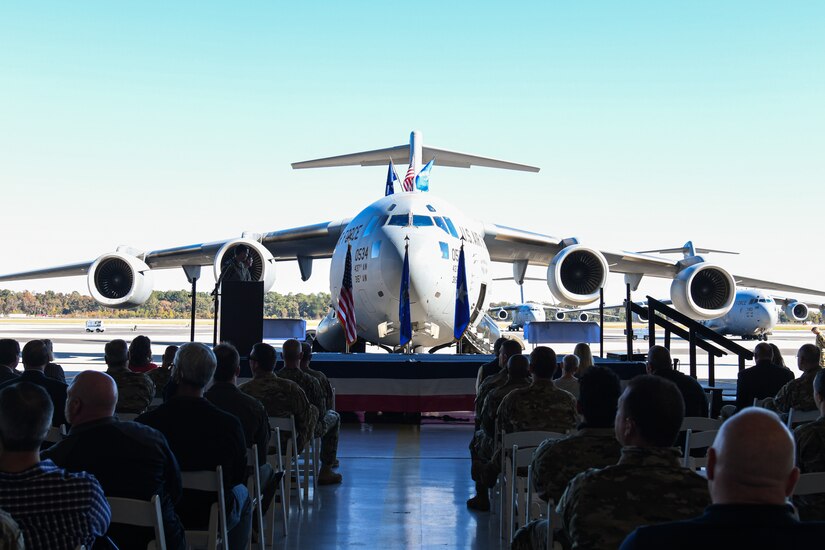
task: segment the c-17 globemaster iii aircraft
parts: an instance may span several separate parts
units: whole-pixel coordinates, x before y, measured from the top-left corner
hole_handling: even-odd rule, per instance
[[[546,266],[548,287],[559,303],[576,308],[596,301],[610,271],[624,274],[635,288],[644,275],[673,279],[670,295],[677,309],[698,320],[721,317],[733,306],[737,284],[774,290],[824,295],[821,291],[733,275],[697,255],[677,261],[640,253],[600,250],[580,243],[574,238],[559,238],[475,220],[430,193],[413,190],[383,196],[352,218],[207,243],[143,252],[122,246],[91,261],[0,276],[0,281],[86,275],[91,296],[102,305],[115,308],[136,307],[148,299],[152,289],[152,269],[213,265],[218,280],[225,256],[241,243],[249,246],[253,255],[252,278],[263,282],[266,291],[275,283],[275,261],[297,260],[304,281],[310,277],[314,258],[332,258],[330,284],[333,303],[337,304],[342,282],[347,246],[352,246],[352,284],[358,336],[365,341],[391,348],[399,348],[399,289],[406,244],[409,248],[412,349],[429,349],[448,344],[454,339],[455,283],[460,246],[464,243],[470,311],[469,341],[482,351],[499,331],[488,314],[491,261],[513,263],[514,280],[521,285],[528,264]],[[467,168],[477,166],[537,172],[535,167],[424,146],[420,132],[411,132],[410,144],[292,164],[295,169],[356,165],[372,166],[409,163],[411,175],[420,174],[422,164],[435,158],[438,165]],[[333,309],[318,327],[317,342],[331,352],[345,349],[344,333]]]

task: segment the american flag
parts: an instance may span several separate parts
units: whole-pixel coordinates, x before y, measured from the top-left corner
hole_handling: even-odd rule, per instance
[[[356,320],[354,308],[352,288],[352,270],[351,245],[348,244],[342,286],[339,294],[338,307],[338,318],[345,331],[347,345],[351,345],[356,342],[357,338]]]
[[[414,190],[415,170],[415,165],[414,158],[411,158],[409,167],[405,177],[403,181],[403,191],[410,192]]]

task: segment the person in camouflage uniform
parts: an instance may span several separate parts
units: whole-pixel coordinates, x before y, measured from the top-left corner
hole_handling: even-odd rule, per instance
[[[152,380],[155,385],[156,391],[156,395],[160,396],[164,394],[165,389],[170,380],[175,356],[179,348],[174,345],[169,345],[165,350],[162,360],[161,366],[148,372],[147,376]]]
[[[678,388],[671,382],[656,376],[644,375],[633,378],[620,398],[614,427],[617,439],[623,445],[621,457],[616,465],[586,471],[574,477],[563,493],[557,508],[562,520],[562,536],[573,549],[600,549],[617,548],[628,533],[640,526],[690,518],[701,513],[710,502],[707,480],[681,466],[679,450],[673,447],[684,416],[684,404]]]
[[[318,410],[311,405],[302,389],[293,381],[280,378],[273,373],[276,361],[276,351],[270,344],[259,343],[252,347],[249,358],[249,362],[254,378],[239,387],[241,391],[259,400],[264,406],[269,417],[285,417],[294,416],[296,426],[298,451],[302,451],[304,447],[313,435],[318,417]],[[285,449],[286,441],[290,434],[282,432],[282,448]]]
[[[802,473],[825,472],[825,370],[820,369],[813,381],[812,392],[817,408],[820,412],[820,417],[816,421],[799,426],[794,432],[796,443],[796,462]],[[800,518],[805,521],[814,520],[825,520],[825,495],[818,494],[794,497],[794,503],[799,509]]]
[[[521,345],[516,340],[505,340],[502,344],[498,354],[498,358],[500,369],[497,373],[489,376],[481,383],[478,389],[474,407],[475,417],[475,425],[476,429],[480,429],[481,414],[484,403],[487,396],[491,391],[506,383],[508,374],[506,367],[510,356],[519,355],[523,352]]]
[[[815,345],[820,351],[820,358],[819,363],[820,367],[825,368],[825,333],[822,332],[820,328],[815,326],[811,330],[816,336]]]
[[[499,356],[501,348],[504,342],[508,340],[508,337],[500,337],[495,340],[493,347],[493,359],[479,367],[476,380],[475,391],[478,393],[480,387],[483,381],[490,376],[496,374],[502,370],[502,368],[499,362]]]
[[[337,416],[338,431],[340,435],[340,414],[335,409],[334,389],[328,378],[323,372],[310,368],[312,356],[312,346],[306,342],[301,342],[302,355],[300,364],[301,370],[314,377],[320,384],[323,391],[325,400],[326,414]],[[337,440],[335,445],[336,451],[335,459],[330,464],[331,468],[336,468],[340,465],[337,456]]]
[[[284,367],[277,373],[280,378],[291,380],[298,384],[304,391],[313,407],[318,410],[318,419],[313,436],[321,438],[320,460],[321,464],[317,482],[321,485],[327,485],[341,483],[342,476],[331,469],[336,460],[340,426],[340,418],[336,412],[327,410],[325,394],[318,380],[301,369],[302,349],[300,342],[294,339],[289,339],[284,342],[282,349]]]
[[[817,409],[812,389],[814,379],[821,369],[819,365],[820,353],[819,349],[813,344],[805,344],[797,351],[797,364],[802,373],[800,377],[789,382],[780,389],[775,397],[763,400],[762,407],[781,413],[787,413],[791,407],[799,411],[811,411]]]
[[[118,399],[116,413],[140,414],[145,411],[155,396],[155,385],[147,375],[130,371],[127,366],[129,358],[128,345],[123,339],[117,339],[106,343],[104,350],[104,359],[108,367],[106,371],[116,382],[118,393]]]
[[[562,439],[545,441],[536,450],[531,464],[533,469],[533,484],[537,495],[544,501],[558,502],[570,480],[578,474],[590,468],[602,468],[617,463],[621,454],[621,446],[616,438],[614,424],[618,399],[621,393],[620,381],[613,371],[605,367],[590,367],[580,380],[580,398],[576,403],[585,420],[578,426],[578,431]],[[514,538],[512,548],[517,550],[546,547],[548,522],[544,519],[534,521],[519,529]]]

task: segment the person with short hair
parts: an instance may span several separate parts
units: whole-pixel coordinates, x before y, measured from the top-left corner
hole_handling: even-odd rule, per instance
[[[570,480],[578,474],[591,468],[601,468],[615,464],[621,456],[621,446],[616,438],[614,424],[619,396],[622,392],[619,378],[611,369],[604,367],[590,367],[580,380],[580,395],[576,407],[584,419],[575,432],[565,438],[545,441],[536,450],[532,459],[533,485],[537,495],[546,502],[558,502]],[[545,548],[547,544],[547,519],[531,522],[517,531],[512,544],[511,550],[527,550],[533,548]]]
[[[805,344],[798,349],[797,356],[797,365],[802,374],[799,378],[792,380],[779,389],[775,397],[766,399],[763,403],[762,407],[781,413],[788,413],[791,407],[798,411],[812,411],[818,408],[814,398],[814,394],[811,390],[815,377],[822,369],[819,365],[820,350],[813,344]]]
[[[819,472],[825,472],[825,369],[819,369],[814,378],[812,389],[813,398],[820,416],[817,420],[797,427],[794,433],[796,444],[796,463],[803,474]],[[821,494],[794,496],[794,504],[798,507],[800,518],[805,521],[812,520],[825,520],[825,495]]]
[[[66,384],[65,373],[61,365],[54,363],[54,358],[53,343],[51,339],[42,339],[46,347],[48,355],[48,362],[44,370],[44,374],[48,377],[59,381]]]
[[[506,339],[501,345],[498,355],[499,371],[485,378],[478,389],[474,405],[475,419],[476,430],[480,428],[480,422],[482,409],[487,396],[492,390],[505,384],[508,376],[507,366],[509,358],[514,355],[518,355],[522,354],[523,349],[521,345],[518,341],[510,339]]]
[[[650,347],[648,354],[646,367],[647,373],[667,379],[676,385],[682,395],[685,406],[684,416],[689,417],[708,417],[708,399],[703,389],[697,380],[685,374],[674,369],[670,351],[663,346],[655,345]]]
[[[138,373],[147,373],[158,368],[156,364],[152,362],[151,340],[147,336],[141,335],[137,335],[132,341],[129,346],[129,362],[128,367],[130,371]]]
[[[23,373],[0,384],[1,388],[21,382],[29,382],[41,387],[48,393],[53,405],[53,417],[51,421],[53,426],[59,426],[66,423],[64,409],[65,409],[67,385],[45,375],[44,370],[48,360],[48,354],[46,346],[42,340],[31,340],[23,348],[21,356],[24,367]]]
[[[53,409],[52,401],[44,388],[26,380],[3,388],[0,392],[0,442],[2,449],[0,456],[0,507],[11,515],[21,530],[28,550],[72,550],[83,544],[90,549],[96,538],[105,535],[111,519],[111,512],[102,488],[94,476],[85,472],[71,473],[58,467],[50,460],[40,460],[39,451],[51,424]]]
[[[493,357],[489,362],[485,363],[479,367],[475,387],[477,394],[481,384],[481,383],[490,376],[494,375],[501,371],[502,367],[499,363],[498,357],[503,343],[509,338],[501,336],[495,340],[493,346]]]
[[[299,453],[313,436],[318,416],[318,409],[312,406],[303,390],[293,381],[281,378],[274,373],[277,355],[275,350],[271,345],[264,343],[259,343],[254,345],[250,353],[249,364],[254,378],[238,387],[241,391],[259,400],[263,405],[269,417],[285,417],[294,416],[297,433],[297,444]],[[285,445],[289,434],[282,433],[282,445]]]
[[[20,348],[19,344],[16,340],[8,338],[0,339],[0,384],[9,380],[17,379],[19,373],[15,370],[19,364],[20,354]]]
[[[220,464],[223,471],[229,538],[228,547],[234,549],[246,548],[250,538],[252,513],[249,495],[246,485],[246,472],[247,456],[243,428],[236,417],[220,409],[204,398],[204,390],[212,381],[217,363],[214,352],[202,343],[192,342],[181,346],[175,357],[175,364],[179,374],[179,383],[176,395],[157,408],[141,415],[136,420],[157,429],[165,435],[182,471],[215,471]],[[210,509],[215,499],[197,491],[184,490],[176,509],[185,527],[189,529],[205,529],[208,525]]]
[[[311,345],[306,342],[301,342],[301,352],[300,369],[317,380],[322,390],[324,401],[325,412],[323,417],[319,417],[318,424],[325,426],[322,431],[329,433],[330,427],[334,425],[334,442],[330,439],[327,444],[327,449],[334,449],[334,456],[328,455],[327,461],[332,468],[336,468],[340,465],[337,456],[338,442],[340,435],[341,418],[339,413],[334,410],[334,391],[330,382],[326,375],[322,372],[310,368],[312,353]],[[316,433],[320,430],[316,428]]]
[[[232,257],[224,262],[222,266],[220,282],[236,281],[247,282],[252,280],[248,264],[249,256],[249,247],[243,244],[239,244],[232,249]]]
[[[101,484],[107,497],[118,497],[149,501],[156,494],[160,500],[166,547],[170,549],[185,550],[186,546],[183,527],[175,511],[175,505],[181,495],[181,476],[179,466],[162,433],[146,425],[133,422],[120,422],[114,415],[118,397],[116,383],[108,374],[94,371],[83,371],[76,376],[69,387],[66,409],[67,418],[72,425],[67,437],[41,453],[41,458],[50,459],[60,467],[73,472],[84,471],[93,474]],[[144,550],[154,537],[153,529],[113,524],[107,534],[121,550]]]
[[[579,381],[576,377],[579,367],[579,360],[577,356],[573,354],[566,354],[562,361],[562,373],[561,377],[553,381],[554,385],[558,388],[568,392],[577,400],[579,396]]]
[[[116,339],[107,343],[104,348],[104,360],[107,365],[106,373],[114,379],[117,385],[118,399],[116,413],[140,414],[146,410],[155,396],[155,389],[154,384],[146,374],[132,371],[128,368],[129,360],[128,344],[123,339]]]
[[[147,375],[155,386],[155,395],[159,397],[164,395],[165,389],[171,378],[172,369],[176,352],[179,348],[175,345],[169,345],[165,350],[162,358],[162,362],[161,366],[148,372]]]
[[[590,368],[594,366],[592,351],[587,343],[578,343],[574,348],[573,354],[579,359],[579,365],[576,377],[580,379]]]
[[[573,548],[617,548],[628,533],[640,526],[687,518],[699,514],[710,501],[706,480],[694,472],[682,467],[679,450],[673,447],[684,416],[684,405],[681,394],[675,384],[659,376],[643,375],[632,378],[619,399],[614,426],[616,437],[622,446],[621,457],[616,465],[581,472],[570,481],[557,506],[562,522],[562,534]]]
[[[751,407],[740,412],[722,425],[713,444],[708,451],[707,480],[713,504],[701,516],[686,520],[638,528],[626,538],[621,546],[622,550],[720,548],[809,549],[820,547],[825,538],[825,522],[801,522],[795,518],[785,500],[792,495],[799,476],[799,469],[794,466],[794,443],[791,434],[774,413]]]
[[[775,396],[784,385],[794,379],[794,373],[786,368],[781,367],[773,363],[773,351],[767,342],[761,342],[755,346],[754,353],[755,365],[738,373],[737,382],[736,409],[741,410],[752,405],[754,398],[759,400]]]

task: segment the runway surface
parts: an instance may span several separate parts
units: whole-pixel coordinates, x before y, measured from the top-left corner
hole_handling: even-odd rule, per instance
[[[85,320],[28,320],[4,319],[0,324],[0,337],[17,339],[22,344],[33,339],[49,338],[53,341],[57,364],[61,364],[67,373],[79,372],[86,369],[105,370],[103,359],[103,349],[106,342],[118,338],[129,341],[139,334],[147,335],[151,340],[155,362],[159,364],[165,347],[169,345],[179,345],[189,341],[191,332],[187,321],[104,321],[105,333],[89,333],[85,331]],[[787,366],[793,370],[796,376],[800,374],[796,366],[796,352],[802,344],[814,342],[809,326],[793,325],[775,330],[770,340],[780,348]],[[716,378],[720,381],[731,380],[735,381],[738,369],[737,356],[727,355],[716,360]],[[626,353],[626,343],[622,329],[606,328],[604,354],[610,352]],[[689,344],[680,338],[673,338],[671,344],[672,357],[679,359],[682,371],[687,372],[689,361]],[[212,324],[207,321],[196,323],[196,341],[212,344]],[[699,349],[697,373],[700,380],[707,380],[707,355]],[[634,353],[645,353],[650,345],[646,340],[635,340],[633,344]],[[575,344],[550,344],[558,354],[571,353]],[[757,342],[734,340],[745,348],[753,349]],[[597,343],[591,345],[594,355],[598,355],[599,347]],[[521,333],[509,333],[504,334],[521,338]],[[273,341],[273,345],[280,347],[280,341]],[[378,353],[385,353],[378,348],[372,348]],[[527,343],[527,351],[533,347]]]

